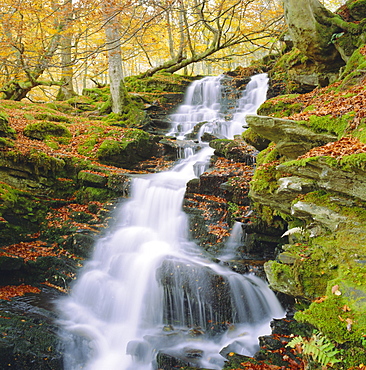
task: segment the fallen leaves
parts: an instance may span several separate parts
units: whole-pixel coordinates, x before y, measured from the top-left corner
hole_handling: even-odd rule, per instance
[[[31,260],[35,260],[39,257],[44,256],[55,256],[59,255],[55,251],[55,245],[51,247],[44,247],[48,244],[40,240],[29,242],[22,242],[1,248],[0,252],[0,256],[4,256],[16,258],[23,258],[24,262]]]
[[[339,159],[344,156],[353,154],[366,153],[366,144],[360,142],[357,138],[348,137],[344,137],[337,141],[328,143],[322,146],[313,148],[305,154],[299,157],[298,159],[308,158],[318,156],[328,156]]]
[[[7,300],[9,300],[14,297],[18,296],[22,296],[27,293],[40,293],[40,289],[29,285],[23,284],[17,286],[13,285],[1,286],[0,289],[0,299]]]

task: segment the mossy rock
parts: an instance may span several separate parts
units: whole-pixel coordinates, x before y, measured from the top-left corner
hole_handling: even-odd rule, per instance
[[[346,5],[349,10],[351,16],[356,20],[360,21],[366,18],[366,1],[364,0],[351,0],[347,1]]]
[[[9,122],[9,116],[5,113],[0,111],[0,137],[16,138],[16,131],[10,127]]]
[[[210,146],[215,149],[215,155],[224,157],[230,160],[238,162],[243,162],[249,165],[254,164],[255,160],[254,158],[257,153],[256,149],[244,141],[239,138],[233,140],[221,139],[210,140]]]
[[[125,80],[126,87],[128,91],[141,92],[146,92],[150,93],[155,92],[185,92],[187,85],[192,82],[192,78],[175,74],[161,72],[156,74],[151,77],[144,77],[136,76],[126,77]]]
[[[92,111],[96,110],[96,106],[95,102],[92,97],[86,96],[76,96],[66,101],[68,104],[82,112],[87,111]]]
[[[28,192],[19,190],[6,184],[2,183],[0,186],[0,216],[6,221],[1,223],[0,230],[0,243],[10,244],[19,240],[25,235],[39,230],[41,224],[44,220],[47,212],[46,204],[39,198]]]
[[[70,137],[72,136],[69,130],[63,125],[50,122],[38,122],[36,123],[32,123],[27,125],[24,129],[24,135],[30,138],[40,140],[44,140],[50,136],[61,137]]]
[[[0,137],[0,148],[10,148],[14,147],[14,143],[13,141],[3,137]]]
[[[45,112],[43,113],[38,113],[34,115],[34,119],[39,120],[49,121],[56,122],[60,122],[69,123],[71,122],[69,118],[64,116],[54,114]]]
[[[89,171],[83,170],[85,171],[80,171],[78,175],[78,179],[82,182],[82,184],[86,186],[101,187],[101,188],[105,186],[106,185],[108,180],[107,176]]]
[[[269,115],[280,118],[290,116],[294,114],[302,111],[304,107],[302,103],[298,102],[299,103],[290,103],[287,101],[292,101],[300,94],[292,94],[288,95],[284,95],[279,98],[270,99],[263,103],[259,108],[257,113],[260,115],[269,116]]]
[[[242,133],[242,137],[244,141],[256,148],[257,150],[261,151],[268,147],[269,143],[270,145],[270,140],[263,138],[250,128],[248,128]]]
[[[325,334],[331,339],[339,343],[351,342],[357,346],[362,345],[362,339],[366,330],[366,318],[365,314],[366,306],[366,284],[365,286],[366,271],[365,267],[361,266],[348,270],[342,270],[337,278],[328,282],[327,288],[324,299],[318,301],[311,304],[308,309],[297,313],[295,317],[298,321],[309,323]],[[328,319],[324,320],[325,316]]]
[[[88,203],[93,201],[104,202],[108,201],[112,199],[116,199],[119,195],[119,194],[109,189],[102,188],[98,188],[89,186],[88,187],[84,187],[80,189],[75,192],[76,200],[78,202],[82,204],[88,204]]]
[[[150,158],[156,153],[157,147],[157,143],[158,138],[155,139],[153,136],[139,129],[127,129],[120,140],[110,139],[104,140],[97,151],[97,158],[103,163],[109,164],[125,168],[130,168],[139,161]]]
[[[360,48],[353,52],[339,78],[339,80],[341,83],[338,90],[343,90],[360,83],[364,78],[366,74],[366,57],[362,52],[361,54]],[[338,41],[341,42],[342,38]]]

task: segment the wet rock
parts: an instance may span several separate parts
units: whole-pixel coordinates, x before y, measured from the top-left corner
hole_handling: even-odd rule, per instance
[[[198,358],[202,358],[204,351],[203,350],[192,348],[186,347],[183,349],[184,355],[188,358],[193,358],[191,359]]]
[[[72,246],[70,249],[73,253],[81,257],[86,258],[90,257],[92,251],[94,246],[95,240],[95,233],[94,233],[89,230],[79,230],[79,231],[73,234],[72,237]]]
[[[145,362],[149,356],[151,348],[150,348],[149,344],[145,341],[134,340],[127,343],[126,353],[132,356],[137,360],[140,362]]]
[[[10,301],[0,300],[0,329],[2,336],[0,343],[0,369],[10,368],[22,370],[23,369],[30,369],[45,370],[49,369],[58,370],[63,370],[62,350],[60,346],[58,332],[59,330],[55,324],[56,316],[47,300],[57,298],[56,294],[47,289],[44,289],[45,299],[41,301],[41,296],[32,294],[22,297],[15,298]]]
[[[210,142],[214,140],[218,139],[217,136],[214,135],[207,132],[205,132],[201,137],[201,141],[206,142]]]
[[[20,269],[23,265],[24,261],[22,258],[16,258],[4,256],[0,256],[0,273],[3,272],[15,271],[20,270]]]
[[[157,357],[156,361],[159,369],[164,370],[169,370],[185,368],[189,367],[190,365],[189,361],[186,361],[182,359],[178,358],[173,355],[168,354],[159,352],[157,356]]]
[[[214,140],[210,142],[210,147],[215,148],[215,155],[224,157],[228,159],[236,162],[240,162],[245,163],[248,165],[253,165],[255,162],[255,157],[258,151],[254,147],[248,144],[240,138],[232,140],[224,139],[218,140]]]

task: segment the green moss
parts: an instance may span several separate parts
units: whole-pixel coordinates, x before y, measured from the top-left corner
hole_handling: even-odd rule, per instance
[[[66,102],[54,102],[50,103],[46,103],[45,106],[53,110],[67,114],[73,114],[78,111],[77,110],[75,107]]]
[[[12,140],[2,137],[0,137],[0,148],[9,148],[14,147],[14,142]]]
[[[314,326],[332,340],[341,343],[350,342],[357,346],[361,346],[361,341],[366,331],[366,318],[364,314],[364,305],[362,311],[354,305],[361,300],[366,301],[365,291],[363,297],[354,299],[350,296],[346,296],[347,289],[342,281],[338,279],[329,282],[327,294],[326,298],[320,302],[312,303],[308,309],[302,312],[297,312],[295,316],[296,320],[309,323]],[[332,293],[332,287],[340,287],[335,292],[340,292],[340,296]]]
[[[43,202],[29,192],[19,190],[13,187],[3,183],[0,183],[0,216],[9,222],[4,223],[0,230],[0,243],[10,243],[17,240],[29,232],[34,232],[39,229],[41,222],[44,220],[47,210]]]
[[[349,199],[343,197],[338,194],[322,190],[308,193],[305,196],[301,197],[301,201],[306,202],[312,203],[317,205],[325,207],[344,216],[347,216],[349,222],[355,222],[366,225],[366,203],[359,201],[355,204],[354,202]],[[297,200],[293,201],[296,202]]]
[[[188,77],[179,75],[161,72],[156,74],[151,77],[146,77],[142,78],[138,76],[125,77],[125,84],[128,91],[141,92],[150,92],[148,93],[157,92],[184,92],[188,84],[193,80]]]
[[[280,165],[290,167],[294,166],[299,167],[304,167],[312,162],[325,161],[328,166],[342,170],[351,172],[358,171],[366,171],[366,153],[355,153],[357,154],[345,155],[339,161],[335,158],[328,156],[318,156],[300,159],[301,160],[295,160],[284,162]]]
[[[299,124],[303,125],[311,129],[315,132],[320,133],[328,133],[336,135],[340,138],[346,134],[347,134],[347,129],[350,123],[352,123],[355,116],[355,112],[350,112],[338,117],[334,117],[330,115],[324,116],[311,115],[308,121],[299,121]]]
[[[87,88],[83,89],[82,94],[83,95],[91,98],[93,101],[98,102],[102,101],[104,102],[108,102],[110,98],[110,90],[109,86],[104,86],[106,87],[98,88]]]
[[[34,115],[34,119],[41,120],[43,120],[55,122],[61,122],[70,123],[70,119],[67,117],[49,113],[38,113]]]
[[[269,142],[270,141],[262,137],[252,130],[252,128],[248,128],[241,135],[243,140],[249,144],[253,146],[258,150],[263,150],[268,146]]]
[[[114,192],[108,189],[97,188],[91,187],[84,187],[76,192],[76,201],[82,204],[87,204],[92,201],[105,202],[112,199],[115,199],[118,195]]]
[[[77,149],[79,154],[91,157],[93,152],[92,151],[97,143],[99,142],[100,136],[99,134],[89,134],[85,140],[79,145]]]
[[[140,160],[149,158],[154,155],[155,147],[155,140],[150,134],[138,129],[128,129],[123,132],[123,137],[117,140],[111,139],[107,139],[102,142],[96,154],[98,159],[103,163],[119,166],[124,166],[128,168],[132,166]]]
[[[288,103],[287,98],[293,99],[298,95],[291,95],[289,96],[285,95],[280,97],[282,99],[276,98],[267,100],[266,102],[262,104],[258,110],[258,114],[260,115],[277,117],[278,118],[287,117],[302,111],[304,107],[302,103],[298,102],[299,103]]]
[[[39,122],[33,123],[27,125],[24,129],[24,135],[33,139],[44,140],[51,136],[61,137],[60,136],[68,137],[72,136],[69,130],[64,126],[60,124],[56,124],[51,122]]]
[[[340,167],[345,171],[350,170],[359,170],[366,171],[366,153],[359,153],[355,154],[343,156],[339,163]]]
[[[279,163],[278,160],[280,156],[274,144],[272,144],[266,149],[260,152],[257,156],[257,162],[258,166],[255,171],[254,175],[250,184],[250,190],[258,193],[263,192],[268,192],[273,193],[279,187],[277,180],[281,177],[281,173],[277,171],[277,167]]]
[[[79,110],[80,111],[92,111],[96,110],[96,107],[95,102],[91,97],[85,96],[76,96],[66,101],[68,104],[73,107]]]
[[[3,137],[15,138],[16,136],[16,131],[12,128],[10,127],[9,122],[9,116],[4,112],[0,111],[0,136]]]
[[[356,49],[353,53],[348,61],[344,70],[338,80],[342,82],[337,90],[343,90],[361,82],[365,75],[366,63],[366,58],[360,51],[360,49]]]

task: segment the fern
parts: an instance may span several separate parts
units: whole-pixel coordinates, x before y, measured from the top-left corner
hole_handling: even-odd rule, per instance
[[[300,345],[302,349],[302,353],[307,356],[311,356],[312,360],[319,363],[323,366],[332,366],[336,363],[342,361],[336,358],[336,357],[340,352],[333,344],[329,339],[321,334],[323,333],[315,332],[309,340],[300,336],[294,338],[285,346],[288,347],[294,348],[299,345]]]

